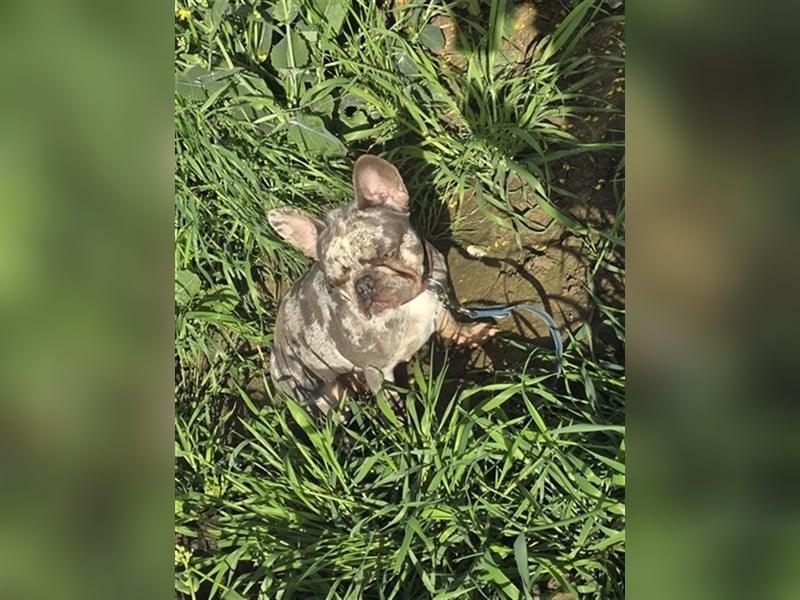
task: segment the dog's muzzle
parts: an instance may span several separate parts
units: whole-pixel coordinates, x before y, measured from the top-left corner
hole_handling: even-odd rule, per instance
[[[357,294],[364,299],[371,299],[375,292],[375,281],[371,275],[365,275],[356,281],[354,285]]]

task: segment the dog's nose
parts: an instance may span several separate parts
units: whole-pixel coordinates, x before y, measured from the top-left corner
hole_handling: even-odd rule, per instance
[[[375,290],[375,282],[371,276],[367,275],[359,279],[355,284],[355,290],[359,296],[366,299],[371,298]]]

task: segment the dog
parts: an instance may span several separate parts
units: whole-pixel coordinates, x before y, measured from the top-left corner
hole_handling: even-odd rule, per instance
[[[408,362],[435,332],[456,343],[477,347],[496,333],[494,322],[459,322],[431,288],[451,285],[443,255],[412,228],[409,217],[409,194],[397,168],[382,158],[369,154],[358,157],[353,168],[354,201],[331,211],[321,220],[294,208],[277,208],[268,212],[268,221],[279,236],[316,262],[288,291],[278,306],[270,364],[271,378],[291,397],[324,415],[340,402],[346,391],[376,393],[385,381],[393,382],[395,366]]]

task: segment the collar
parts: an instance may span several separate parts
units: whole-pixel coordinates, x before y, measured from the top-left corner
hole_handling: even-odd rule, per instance
[[[426,291],[430,290],[438,294],[436,291],[438,283],[433,278],[433,256],[431,247],[429,243],[417,234],[422,245],[423,249],[423,272],[421,278],[420,288],[406,303],[411,302]]]

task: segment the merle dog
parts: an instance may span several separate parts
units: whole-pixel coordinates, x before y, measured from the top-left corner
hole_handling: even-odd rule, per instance
[[[270,210],[269,221],[278,234],[316,262],[288,291],[278,309],[270,368],[273,379],[291,396],[324,414],[339,402],[345,390],[378,392],[383,380],[393,381],[394,368],[412,357],[435,332],[458,343],[477,346],[495,333],[495,324],[484,322],[463,323],[456,321],[437,294],[427,288],[430,281],[449,286],[447,269],[443,255],[414,231],[409,220],[409,196],[400,173],[392,164],[374,155],[362,155],[355,163],[353,175],[354,202],[330,211],[322,221],[291,207]]]

